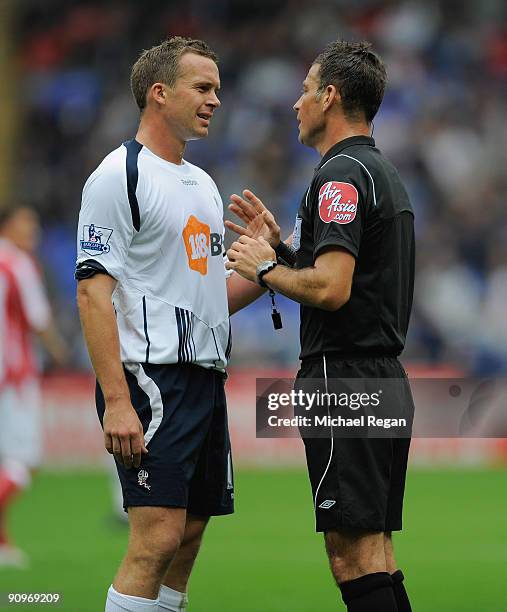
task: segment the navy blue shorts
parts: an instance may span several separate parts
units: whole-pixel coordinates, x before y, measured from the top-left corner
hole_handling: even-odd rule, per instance
[[[342,528],[355,528],[383,532],[401,530],[406,475],[410,444],[410,438],[354,438],[329,437],[325,438],[304,438],[306,457],[313,497],[317,531],[325,531]],[[328,358],[324,367],[323,357],[303,361],[297,381],[299,387],[304,388],[304,379],[329,379],[331,385],[342,379],[399,379],[403,384],[395,388],[399,393],[400,409],[411,424],[413,419],[414,405],[405,371],[397,359],[388,357],[343,359]]]
[[[122,489],[125,509],[135,506],[155,506],[187,508],[189,513],[204,516],[233,514],[233,476],[224,387],[224,376],[219,372],[190,364],[125,364],[124,369],[132,403],[142,423],[148,454],[143,454],[140,467],[128,469],[120,464],[116,463]],[[102,392],[97,382],[96,393],[97,412],[102,426],[105,406]]]

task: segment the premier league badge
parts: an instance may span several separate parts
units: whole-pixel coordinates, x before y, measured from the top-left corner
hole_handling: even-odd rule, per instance
[[[113,231],[112,229],[98,226],[94,224],[84,225],[83,230],[83,238],[80,242],[81,250],[92,256],[96,256],[110,251],[109,241]]]

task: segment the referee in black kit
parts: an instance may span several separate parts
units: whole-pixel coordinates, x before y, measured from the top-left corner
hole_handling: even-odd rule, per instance
[[[413,419],[413,406],[405,373],[397,358],[404,346],[412,303],[415,249],[412,207],[396,169],[382,155],[371,138],[372,122],[382,101],[387,78],[383,62],[367,43],[333,42],[317,57],[304,80],[302,94],[294,106],[299,122],[299,142],[316,149],[323,157],[300,204],[293,233],[287,244],[280,242],[279,229],[273,216],[250,190],[231,197],[231,208],[246,224],[245,229],[228,221],[226,226],[242,235],[228,250],[229,268],[301,303],[301,367],[297,379],[324,379],[326,383],[334,379],[400,379],[407,390],[402,411]],[[331,426],[326,438],[305,438],[304,442],[315,507],[317,531],[323,531],[331,568],[349,612],[406,612],[412,610],[393,553],[391,531],[401,530],[403,497],[410,438],[337,438]]]

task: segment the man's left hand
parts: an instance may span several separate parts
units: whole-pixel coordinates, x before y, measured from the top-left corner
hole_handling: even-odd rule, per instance
[[[233,243],[227,253],[228,261],[226,264],[226,268],[237,272],[246,279],[251,281],[257,283],[257,277],[256,270],[258,265],[263,262],[268,260],[276,261],[276,256],[275,252],[266,240],[262,237],[255,239],[242,235],[237,241]]]

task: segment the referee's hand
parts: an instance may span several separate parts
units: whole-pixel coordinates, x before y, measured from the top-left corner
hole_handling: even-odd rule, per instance
[[[140,466],[142,454],[147,454],[148,452],[145,445],[142,425],[134,409],[128,400],[114,402],[106,405],[103,421],[104,437],[106,451],[115,456],[116,461],[128,468]]]
[[[239,235],[245,235],[254,239],[263,238],[269,243],[272,248],[276,248],[280,242],[280,229],[272,213],[265,207],[263,203],[252,191],[245,189],[242,197],[236,194],[230,196],[231,203],[228,208],[245,223],[245,228],[228,220],[224,222],[226,227]]]

